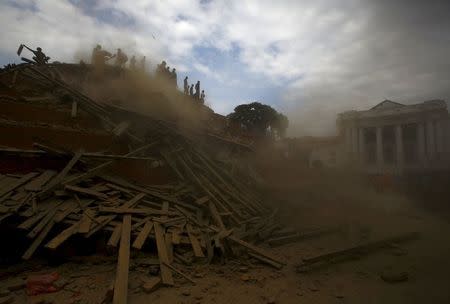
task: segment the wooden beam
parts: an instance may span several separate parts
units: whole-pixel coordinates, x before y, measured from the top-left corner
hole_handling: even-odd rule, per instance
[[[210,201],[208,204],[210,212],[214,220],[221,230],[226,230],[226,228],[222,220],[221,216],[217,210],[216,206],[215,206],[214,202]]]
[[[79,228],[79,222],[77,222],[64,230],[44,246],[50,249],[55,249],[59,246],[71,236],[77,232]]]
[[[286,262],[282,261],[281,260],[276,258],[261,248],[260,248],[242,240],[232,235],[227,237],[228,240],[232,241],[232,242],[244,247],[260,256],[262,256],[279,264],[286,265]]]
[[[186,227],[190,241],[191,242],[194,253],[195,256],[198,257],[202,258],[205,257],[201,248],[200,243],[196,236],[194,234],[192,226],[188,223],[187,225],[186,223]]]
[[[84,211],[82,218],[81,218],[78,232],[81,233],[88,233],[90,229],[92,221],[92,219],[95,215],[95,211],[91,209],[88,209]]]
[[[83,194],[95,197],[99,199],[106,200],[109,198],[107,195],[100,192],[84,188],[76,186],[69,185],[65,185],[65,190],[69,191]]]
[[[169,263],[169,259],[166,246],[164,234],[164,230],[159,223],[154,223],[155,235],[158,253],[159,258],[160,262],[161,277],[164,284],[172,286],[174,283],[171,270],[167,265]]]
[[[43,186],[52,178],[56,175],[56,172],[51,170],[47,170],[24,186],[26,187],[23,188],[28,191],[32,191],[36,192],[41,191]]]
[[[115,160],[112,160],[99,165],[91,169],[86,172],[76,176],[64,181],[64,184],[75,184],[83,180],[91,177],[95,175],[115,163]],[[132,156],[140,152],[144,151],[154,145],[158,143],[156,142],[145,145],[124,155],[127,156]]]
[[[16,180],[15,180],[8,185],[2,189],[0,191],[0,197],[1,197],[10,192],[16,189],[24,184],[39,174],[35,172],[31,172]]]
[[[131,223],[131,215],[124,215],[122,224],[122,228],[120,242],[120,247],[119,251],[114,291],[113,300],[113,304],[127,304],[128,286],[129,258],[130,258],[130,245]]]
[[[78,117],[77,116],[77,114],[78,110],[77,112],[78,105],[77,101],[74,100],[72,103],[71,113],[71,117],[74,118]]]
[[[77,163],[80,158],[82,154],[79,150],[73,157],[61,171],[52,179],[51,179],[41,192],[38,193],[38,198],[43,199],[46,197],[54,190],[59,186],[73,166]]]
[[[40,233],[34,240],[33,242],[24,254],[23,253],[22,259],[28,260],[33,254],[38,247],[43,241],[50,231],[54,225],[55,223],[51,221],[47,223],[45,227]]]
[[[122,223],[116,225],[108,241],[107,245],[113,247],[117,247],[117,245],[121,236],[122,230]]]
[[[141,249],[153,227],[153,222],[147,220],[144,226],[133,243],[132,247],[139,250]]]

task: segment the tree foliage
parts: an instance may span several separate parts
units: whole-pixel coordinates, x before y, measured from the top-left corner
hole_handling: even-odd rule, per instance
[[[272,133],[271,135],[276,135],[281,138],[284,138],[289,122],[287,117],[281,113],[278,112],[268,105],[262,104],[258,102],[251,102],[253,103],[239,105],[235,107],[234,112],[230,113],[227,117],[231,120],[241,124],[248,130],[255,133],[263,136]]]

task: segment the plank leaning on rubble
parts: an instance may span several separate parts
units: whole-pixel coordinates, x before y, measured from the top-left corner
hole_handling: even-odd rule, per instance
[[[130,254],[130,248],[131,226],[131,215],[124,215],[123,219],[118,258],[116,275],[114,289],[113,304],[127,304],[128,288],[129,262]]]
[[[95,225],[93,228],[90,232],[86,234],[86,237],[89,237],[99,230],[105,226],[117,217],[117,215],[111,215],[106,217],[104,221],[100,224]],[[121,206],[121,207],[125,208],[129,208],[133,206],[138,203],[141,199],[145,197],[146,193],[139,193],[134,197]]]
[[[57,188],[61,183],[64,179],[68,173],[77,162],[80,158],[82,154],[81,151],[78,151],[61,171],[52,179],[51,179],[41,192],[40,191],[37,195],[38,198],[43,199],[49,196],[51,192]]]
[[[75,184],[83,180],[91,177],[97,174],[110,166],[115,163],[115,160],[112,160],[99,165],[91,169],[86,172],[71,178],[62,182],[66,185],[71,184]],[[151,147],[157,144],[159,142],[152,142],[154,143],[147,144],[141,147],[126,154],[125,155],[126,157],[135,155],[136,154],[142,152]]]

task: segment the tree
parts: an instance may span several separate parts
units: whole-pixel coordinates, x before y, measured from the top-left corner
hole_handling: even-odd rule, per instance
[[[262,136],[267,136],[269,127],[272,135],[276,135],[273,132],[275,131],[279,138],[283,138],[288,125],[288,120],[286,116],[278,112],[268,105],[262,104],[258,102],[253,102],[248,104],[243,104],[235,107],[234,112],[230,113],[227,117],[231,120],[241,124],[249,131]]]

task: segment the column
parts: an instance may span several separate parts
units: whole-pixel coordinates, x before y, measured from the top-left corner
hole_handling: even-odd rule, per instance
[[[443,134],[442,121],[439,121],[439,120],[435,122],[435,137],[436,147],[436,151],[438,155],[444,152],[444,144],[443,142],[444,138]]]
[[[352,127],[352,157],[355,162],[358,158],[358,128],[356,127]]]
[[[345,138],[346,150],[349,156],[351,152],[352,151],[351,146],[352,143],[351,138],[351,129],[350,127],[346,127],[345,130]]]
[[[433,121],[430,121],[426,122],[426,144],[427,150],[426,148],[427,154],[428,161],[434,159],[435,155],[435,137],[434,126]]]
[[[377,164],[380,169],[382,168],[384,164],[383,154],[383,150],[382,131],[382,127],[376,127],[376,144],[377,160]]]
[[[425,137],[425,127],[423,123],[418,123],[417,126],[417,149],[418,147],[417,155],[418,157],[417,162],[420,164],[424,164],[426,160]]]
[[[403,144],[402,129],[402,125],[396,125],[395,128],[395,134],[396,154],[396,163],[398,168],[403,168],[404,161]]]
[[[361,164],[364,164],[366,159],[365,154],[365,137],[364,128],[359,128],[359,159]]]

